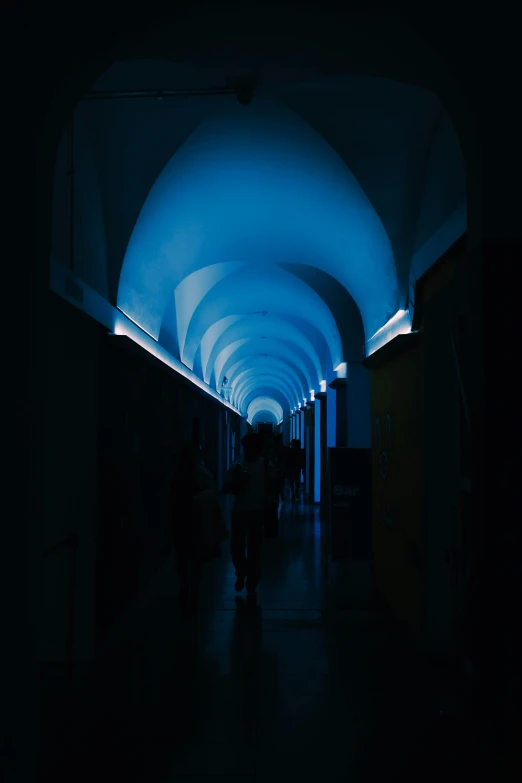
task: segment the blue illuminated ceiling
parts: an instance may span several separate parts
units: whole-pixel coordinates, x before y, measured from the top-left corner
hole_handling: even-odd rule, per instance
[[[382,79],[347,76],[321,78],[317,73],[315,78],[291,84],[274,95],[259,94],[249,106],[241,106],[232,98],[184,98],[171,101],[103,101],[82,103],[76,117],[90,139],[90,156],[98,170],[106,237],[109,279],[118,307],[252,420],[279,420],[320,386],[340,363],[362,360],[365,344],[406,302],[412,269],[433,264],[434,236],[450,243],[462,230],[462,206],[465,202],[464,171],[456,137],[436,97],[423,89]],[[184,64],[147,61],[139,64],[119,63],[106,73],[95,89],[202,86],[212,83],[211,75]],[[441,233],[446,220],[451,229]]]

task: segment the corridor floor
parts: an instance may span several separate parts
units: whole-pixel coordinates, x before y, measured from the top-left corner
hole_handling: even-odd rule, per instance
[[[387,620],[359,595],[352,608],[337,609],[326,576],[326,531],[314,507],[281,505],[280,538],[264,542],[263,579],[254,608],[234,591],[234,574],[226,545],[221,558],[208,565],[199,614],[185,620],[180,613],[173,561],[167,562],[129,626],[114,645],[84,704],[70,718],[71,732],[62,756],[71,781],[117,780],[123,783],[209,783],[264,783],[270,781],[370,781],[384,773],[403,780],[435,780],[449,774],[477,780],[469,765],[478,758],[464,739],[464,722],[443,712],[439,684]]]

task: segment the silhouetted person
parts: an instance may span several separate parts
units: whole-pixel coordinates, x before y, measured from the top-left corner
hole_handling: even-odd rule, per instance
[[[215,484],[212,475],[204,465],[199,449],[190,443],[183,447],[172,481],[170,500],[170,512],[173,529],[175,559],[180,582],[180,599],[185,602],[189,602],[194,609],[197,605],[204,564],[209,558],[212,550],[216,543],[216,530],[219,523],[219,509]]]
[[[267,464],[267,469],[265,477],[265,511],[264,516],[265,538],[276,538],[278,534],[279,524],[278,513],[280,496],[283,491],[284,475],[284,470],[279,462],[276,439],[272,436],[268,436],[265,440],[264,445],[264,452],[263,456]]]
[[[280,475],[280,495],[281,501],[286,502],[285,489],[285,485],[288,473],[289,448],[283,444],[283,435],[278,433],[275,437],[275,450],[277,461],[277,468]]]
[[[261,575],[261,557],[264,515],[266,474],[269,468],[261,454],[260,438],[254,433],[249,433],[242,439],[243,459],[228,473],[225,491],[231,491],[235,497],[231,515],[231,531],[230,542],[231,554],[236,573],[235,591],[242,592],[246,582],[247,593],[251,596],[255,594]]]
[[[290,481],[292,494],[292,502],[296,502],[299,498],[299,494],[301,481],[301,471],[304,470],[304,451],[301,447],[299,439],[293,439],[291,445],[288,456],[288,476]]]

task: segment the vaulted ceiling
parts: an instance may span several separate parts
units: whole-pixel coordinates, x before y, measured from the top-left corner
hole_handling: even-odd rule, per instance
[[[403,83],[272,61],[264,66],[263,77],[249,105],[240,105],[232,94],[165,98],[110,98],[81,101],[76,111],[74,141],[78,189],[79,274],[196,373],[249,416],[286,414],[332,377],[340,364],[364,359],[368,339],[407,304],[411,285],[466,229],[465,172],[456,133],[434,93]],[[202,66],[188,63],[144,60],[116,63],[91,89],[98,91],[201,89],[224,86],[244,75],[231,62]],[[67,254],[66,232],[59,225],[65,214],[62,173],[66,171],[67,141],[65,137],[56,163],[54,252],[59,259]]]

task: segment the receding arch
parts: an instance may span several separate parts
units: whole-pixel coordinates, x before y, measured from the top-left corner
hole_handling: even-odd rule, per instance
[[[260,417],[267,413],[271,414],[275,423],[278,424],[283,420],[284,413],[282,405],[272,397],[264,396],[259,396],[252,400],[247,407],[247,419],[253,423],[255,422],[257,417]]]
[[[355,177],[328,144],[310,126],[281,104],[261,99],[246,114],[240,106],[228,107],[218,116],[202,124],[180,148],[159,177],[146,200],[128,244],[120,279],[117,304],[152,335],[159,335],[170,292],[187,277],[211,264],[246,260],[262,266],[267,262],[304,263],[330,273],[349,290],[361,312],[366,332],[372,334],[398,309],[397,277],[391,245],[380,220]]]
[[[302,52],[313,50],[312,60],[328,59],[338,67],[351,67],[358,72],[403,79],[421,84],[437,92],[459,130],[461,140],[467,136],[465,146],[469,157],[473,158],[473,172],[475,188],[467,189],[475,199],[474,207],[481,196],[477,173],[480,169],[479,149],[470,117],[466,112],[466,102],[448,71],[419,36],[394,19],[375,14],[357,17],[342,13],[335,17],[340,24],[332,24],[333,15],[328,14],[323,18],[315,14],[311,16],[305,11],[296,15],[281,6],[278,10],[278,19],[281,13],[289,24],[292,19],[292,33]],[[238,19],[227,19],[207,9],[208,13],[187,16],[182,35],[180,29],[169,30],[168,35],[165,28],[149,35],[147,42],[120,48],[118,56],[159,56],[164,45],[163,53],[169,58],[183,51],[205,46],[217,36],[230,43],[234,40],[233,30],[245,33]],[[268,11],[263,18],[266,24],[264,35],[265,42],[278,38],[280,52],[288,45],[287,31],[271,31],[271,15]],[[84,82],[85,87],[113,60],[109,55],[105,64],[93,66]],[[472,225],[468,223],[468,237],[473,235]],[[474,210],[478,220],[479,208]],[[347,18],[354,23],[347,25]],[[354,45],[347,46],[347,39]]]
[[[298,318],[309,323],[321,332],[330,352],[330,361],[334,366],[342,360],[342,343],[335,319],[325,303],[315,291],[289,273],[272,264],[266,263],[263,267],[257,266],[253,268],[243,267],[213,287],[201,301],[194,313],[188,329],[184,352],[181,358],[188,367],[193,368],[195,355],[207,330],[214,324],[227,316],[238,315],[258,315],[258,334],[262,335],[264,313],[280,315],[286,318]]]
[[[195,3],[182,18],[175,13],[159,25],[137,28],[131,34],[128,27],[113,47],[103,44],[98,47],[96,59],[75,62],[66,87],[49,98],[49,106],[42,134],[36,183],[42,203],[50,203],[55,152],[67,120],[77,101],[115,62],[149,60],[182,61],[184,57],[194,64],[211,62],[214,73],[223,59],[242,61],[251,57],[272,67],[273,62],[288,63],[287,52],[292,51],[291,73],[283,78],[287,83],[304,78],[347,72],[379,77],[417,85],[436,93],[456,129],[466,163],[469,196],[467,230],[468,241],[473,247],[481,240],[482,166],[481,147],[474,117],[469,107],[469,101],[458,80],[427,39],[428,29],[420,30],[411,18],[401,20],[399,8],[391,16],[370,3],[366,13],[355,13],[346,9],[321,13],[316,9],[299,9],[298,13],[284,1],[275,9],[268,7],[258,9],[255,28],[247,24],[242,11],[213,8],[207,4]],[[235,47],[237,40],[243,41],[240,52]],[[277,89],[281,84],[276,82],[266,87]],[[50,252],[44,251],[47,262]]]
[[[283,363],[269,362],[262,363],[253,358],[249,363],[244,362],[242,372],[239,372],[233,383],[232,398],[238,402],[236,407],[241,408],[241,404],[243,393],[246,387],[251,387],[251,385],[269,383],[266,379],[277,380],[277,387],[284,391],[290,402],[294,401],[294,404],[298,401],[303,399],[306,394],[304,387],[300,384],[298,379],[286,372]]]
[[[263,384],[271,384],[285,394],[289,407],[297,401],[302,398],[303,390],[295,380],[284,375],[280,370],[268,367],[264,367],[264,372],[253,374],[250,368],[239,375],[236,381],[232,399],[236,400],[237,409],[244,410],[244,397],[247,392],[254,391]]]
[[[361,314],[357,305],[350,293],[336,278],[320,269],[302,264],[283,264],[281,266],[311,287],[321,297],[332,313],[338,326],[341,338],[344,361],[359,361],[363,355],[363,348],[365,341],[365,333]]]
[[[264,396],[272,398],[280,404],[286,416],[290,409],[288,399],[284,391],[281,390],[278,385],[268,382],[266,385],[260,384],[255,385],[248,389],[243,402],[243,412],[245,413],[250,403],[259,396]]]
[[[242,376],[237,382],[233,399],[236,400],[236,407],[242,411],[245,409],[245,399],[248,394],[257,394],[261,388],[269,388],[278,389],[286,398],[288,408],[298,400],[301,392],[293,383],[276,370],[271,370],[253,377],[248,371],[242,374]]]
[[[276,426],[280,423],[276,415],[273,411],[266,409],[255,413],[250,420],[253,426],[259,423],[269,423]]]
[[[287,319],[277,315],[269,314],[263,318],[262,327],[262,334],[257,339],[280,341],[291,347],[305,364],[310,377],[322,378],[323,372],[316,346],[312,342],[303,332]],[[259,334],[258,316],[244,316],[237,319],[223,331],[207,354],[206,362],[202,369],[204,381],[210,383],[213,371],[215,374],[216,359],[223,349],[247,335]],[[252,340],[257,338],[249,337],[247,339]]]
[[[276,313],[268,313],[263,317],[261,336],[278,336],[283,335],[305,354],[310,365],[310,372],[326,377],[327,371],[327,359],[328,349],[324,338],[315,325],[300,318]],[[224,347],[235,340],[240,339],[246,335],[259,334],[259,314],[227,316],[217,321],[209,327],[202,338],[196,357],[199,355],[198,369],[205,381],[209,383],[216,355]]]
[[[233,343],[222,351],[216,361],[214,379],[215,387],[219,389],[225,375],[229,376],[229,369],[243,358],[251,356],[263,356],[283,359],[288,365],[289,370],[298,376],[303,386],[313,388],[317,387],[320,379],[311,377],[306,364],[291,345],[281,340],[256,338],[244,338]]]

